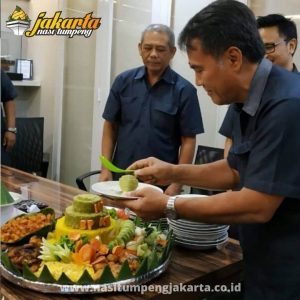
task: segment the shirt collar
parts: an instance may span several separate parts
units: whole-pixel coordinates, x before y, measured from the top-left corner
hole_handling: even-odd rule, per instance
[[[257,68],[253,78],[251,82],[249,94],[243,106],[243,111],[252,116],[254,116],[258,109],[269,75],[272,68],[272,63],[268,60],[264,58],[260,63]]]
[[[146,74],[146,69],[143,65],[143,67],[140,67],[137,72],[135,77],[133,78],[136,79],[140,79],[147,76],[145,76]]]
[[[175,82],[174,75],[170,67],[168,66],[161,76],[160,80],[163,80],[171,84],[174,84]],[[137,79],[146,78],[146,68],[143,66],[144,67],[140,67],[135,77],[133,78]]]
[[[292,72],[298,73],[298,72],[297,68],[295,64],[293,64],[293,67]]]

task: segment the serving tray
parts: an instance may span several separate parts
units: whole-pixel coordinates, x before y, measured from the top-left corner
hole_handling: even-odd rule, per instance
[[[73,294],[93,294],[97,293],[118,292],[122,292],[124,287],[125,292],[129,290],[128,285],[138,285],[143,284],[157,277],[166,270],[170,262],[171,258],[171,254],[170,253],[166,260],[159,266],[155,268],[140,276],[120,281],[116,281],[111,283],[99,284],[77,285],[79,284],[67,285],[52,283],[48,283],[35,281],[31,281],[24,278],[16,275],[11,272],[5,268],[1,263],[0,266],[0,272],[3,277],[9,281],[19,286],[40,292],[45,293]]]

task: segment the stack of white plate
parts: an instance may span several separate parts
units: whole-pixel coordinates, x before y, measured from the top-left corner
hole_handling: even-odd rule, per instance
[[[176,220],[168,220],[170,229],[172,229],[174,233],[175,237],[175,242],[180,245],[187,248],[200,250],[204,250],[214,248],[219,248],[227,242],[228,238],[228,230],[229,226],[227,225],[208,224],[206,223],[197,222],[181,219]],[[205,197],[205,195],[194,195],[178,195],[181,197],[186,197],[190,198],[195,197]]]

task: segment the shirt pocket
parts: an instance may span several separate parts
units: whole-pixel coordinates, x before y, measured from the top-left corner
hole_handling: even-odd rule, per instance
[[[249,140],[238,144],[233,144],[230,151],[235,155],[240,155],[242,156],[250,153],[252,148],[253,143],[251,142],[253,141]]]
[[[248,163],[248,159],[252,149],[253,145],[252,140],[248,140],[241,143],[234,143],[229,152],[228,161],[231,167],[238,170],[240,173],[241,179],[242,183],[244,179],[243,179],[246,168],[247,170]]]
[[[121,101],[121,113],[122,121],[125,122],[134,122],[136,118],[140,115],[141,105],[138,97],[136,96],[122,96],[120,97]]]
[[[178,106],[174,105],[155,105],[153,109],[152,118],[152,122],[154,127],[160,130],[162,130],[166,132],[169,132],[169,134],[173,134],[176,129],[176,125],[177,121],[179,124],[179,120],[177,120],[178,115],[177,117]]]

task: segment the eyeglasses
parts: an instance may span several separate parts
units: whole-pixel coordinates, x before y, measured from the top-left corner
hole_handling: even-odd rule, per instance
[[[288,40],[284,40],[280,41],[276,43],[268,43],[264,44],[265,52],[265,54],[269,54],[275,52],[276,46],[277,46],[282,43],[287,41]]]

